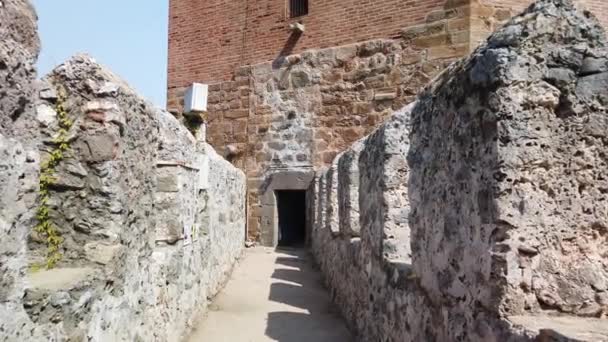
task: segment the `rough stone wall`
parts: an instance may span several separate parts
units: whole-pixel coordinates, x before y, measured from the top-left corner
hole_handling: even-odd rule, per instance
[[[472,48],[476,47],[481,43],[493,32],[502,26],[509,18],[520,13],[535,1],[532,0],[473,0],[470,7],[471,9],[469,21],[470,31],[470,43]],[[588,11],[599,19],[604,28],[608,28],[608,2],[601,0],[575,0],[574,3],[581,11]]]
[[[125,83],[87,56],[77,56],[57,68],[41,82],[35,121],[42,133],[42,142],[39,146],[41,161],[45,161],[55,148],[60,118],[56,109],[61,104],[74,124],[68,133],[68,148],[53,177],[48,205],[52,222],[56,225],[63,239],[60,250],[63,256],[55,269],[27,270],[27,266],[43,264],[46,258],[46,238],[34,232],[31,224],[21,237],[27,243],[27,251],[18,257],[9,254],[12,263],[21,263],[25,276],[19,284],[20,298],[3,314],[1,334],[3,340],[39,340],[148,341],[179,341],[189,330],[194,319],[206,309],[207,300],[218,292],[244,247],[245,209],[245,175],[222,158],[207,144],[198,142],[171,114],[154,108],[138,96]],[[18,313],[23,319],[14,322],[7,318]]]
[[[412,106],[396,114],[380,128],[337,157],[327,171],[319,173],[310,191],[313,220],[312,249],[336,301],[362,341],[528,341],[566,337],[589,341],[608,340],[606,320],[608,268],[606,245],[606,122],[608,60],[605,35],[597,22],[578,11],[566,0],[542,0],[492,35],[472,56],[452,65],[431,83]],[[339,219],[359,216],[359,222]]]
[[[607,66],[605,33],[598,22],[574,11],[570,1],[539,1],[489,38],[486,45],[470,58],[455,65],[421,95],[412,116],[412,146],[409,159],[412,170],[409,187],[413,211],[410,222],[416,243],[413,247],[416,270],[421,276],[421,284],[430,297],[452,302],[455,314],[474,320],[467,303],[476,302],[489,312],[497,310],[504,316],[552,309],[578,315],[600,316],[606,310],[604,296],[608,274],[605,243],[608,208],[605,203],[606,169],[606,116]]]
[[[30,108],[33,91],[33,82],[36,75],[34,65],[38,55],[40,48],[37,32],[37,15],[29,2],[24,0],[11,0],[3,3],[0,14],[2,21],[0,28],[0,34],[2,41],[0,72],[2,92],[2,115],[0,119],[0,128],[3,134],[12,137],[22,134],[14,128],[25,126],[24,118],[31,114]]]
[[[574,0],[574,4],[578,5],[580,9],[588,10],[596,16],[604,27],[608,27],[608,3],[603,0]],[[520,13],[522,11],[534,1],[531,0],[481,0],[480,2],[487,6],[506,10],[513,15]],[[480,16],[479,19],[488,19],[489,22],[494,21],[495,18],[491,14],[486,16]]]
[[[411,105],[398,112],[371,134],[338,156],[327,171],[319,173],[311,188],[311,210],[313,214],[311,247],[316,260],[325,276],[334,300],[361,341],[416,341],[428,340],[423,329],[419,329],[430,316],[419,308],[425,307],[424,298],[416,295],[415,283],[411,278],[412,259],[409,241],[407,181],[409,168],[406,161],[409,143],[409,112]]]
[[[39,339],[46,340],[48,336],[42,328],[31,325],[22,305],[24,275],[27,270],[26,250],[27,236],[32,225],[38,180],[38,172],[36,144],[39,136],[36,127],[31,127],[34,120],[33,99],[36,73],[34,67],[39,51],[39,45],[35,12],[29,1],[19,0],[2,1],[0,8],[0,241],[0,340],[6,340],[5,334],[14,334],[18,340],[24,340],[19,333],[35,336]]]

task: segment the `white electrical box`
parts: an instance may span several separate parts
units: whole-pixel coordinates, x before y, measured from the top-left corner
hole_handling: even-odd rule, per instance
[[[187,113],[199,112],[203,112],[207,111],[208,91],[208,85],[204,84],[197,83],[193,83],[186,91],[184,99],[184,112]]]

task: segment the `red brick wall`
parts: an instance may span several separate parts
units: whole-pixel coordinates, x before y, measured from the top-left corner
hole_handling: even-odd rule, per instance
[[[298,39],[290,39],[289,24],[295,20],[288,18],[287,0],[170,0],[168,91],[186,86],[193,82],[212,83],[231,79],[233,73],[239,66],[255,64],[275,59],[278,55],[296,53],[312,48],[322,48],[379,38],[395,37],[402,28],[423,23],[436,13],[443,13],[442,9],[475,0],[310,0],[309,15],[299,18],[306,26],[306,32]],[[483,4],[506,10],[513,14],[525,8],[533,0],[480,0]],[[577,0],[593,11],[608,28],[608,0]],[[473,35],[473,42],[482,39],[484,35]]]
[[[229,80],[236,67],[273,60],[283,51],[300,52],[307,49],[328,47],[363,41],[375,38],[387,38],[395,36],[404,27],[424,22],[429,13],[443,8],[446,0],[309,0],[309,15],[299,18],[306,26],[306,32],[296,41],[290,41],[289,24],[295,20],[288,19],[287,0],[170,0],[168,88],[182,87],[194,81],[207,82]]]
[[[183,86],[196,80],[207,82],[222,80],[239,65],[244,64],[242,59],[243,53],[242,45],[243,37],[242,31],[245,26],[245,0],[171,0],[169,12],[169,58],[168,67],[169,89],[179,85]]]

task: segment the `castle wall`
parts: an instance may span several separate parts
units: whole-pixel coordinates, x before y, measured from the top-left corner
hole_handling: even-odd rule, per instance
[[[413,100],[422,86],[445,68],[455,59],[467,54],[514,13],[513,9],[487,2],[449,2],[437,9],[429,10],[423,23],[401,28],[397,38],[381,39],[323,49],[316,49],[277,58],[271,61],[249,66],[242,60],[233,71],[231,80],[210,84],[208,123],[208,141],[235,165],[246,172],[249,182],[249,238],[257,240],[270,223],[263,223],[263,206],[260,198],[264,196],[264,187],[272,173],[290,169],[312,171],[331,163],[336,154],[367,134],[384,121],[388,114]],[[178,87],[171,86],[169,90],[169,109],[180,116],[186,82]],[[247,56],[254,56],[253,50],[249,48]],[[307,31],[302,38],[312,34]],[[195,69],[197,62],[189,66]],[[230,59],[217,57],[221,61]]]
[[[65,93],[65,97],[43,99],[38,108],[51,114],[61,102],[73,124],[68,134],[73,137],[65,158],[57,168],[50,189],[50,215],[63,240],[60,249],[63,256],[55,268],[32,273],[26,284],[27,313],[36,324],[58,323],[57,328],[76,339],[111,340],[150,340],[179,341],[189,330],[195,319],[206,310],[207,298],[213,297],[227,278],[244,245],[245,209],[245,178],[243,173],[218,156],[210,146],[203,143],[197,144],[190,132],[168,113],[154,108],[140,97],[124,82],[86,56],[77,56],[54,70],[45,80],[45,87]],[[29,243],[30,263],[45,263],[45,241],[33,233]],[[42,131],[45,142],[51,140],[58,130],[60,116],[45,123]],[[47,279],[59,278],[68,271],[74,275],[60,284],[48,283]],[[46,160],[53,145],[48,143],[41,147],[42,160]],[[58,297],[62,299],[58,304],[52,302]]]
[[[507,19],[523,11],[535,1],[531,0],[476,0],[473,1],[470,25],[471,27],[471,42],[472,46],[476,46],[487,38],[488,35],[502,26]],[[598,19],[605,29],[608,28],[608,3],[602,0],[574,0],[573,3],[581,10],[586,10],[592,13]]]
[[[606,261],[606,234],[605,173],[608,57],[604,32],[564,0],[539,1],[529,12],[517,17],[491,36],[485,45],[473,55],[452,65],[425,88],[415,103],[394,114],[374,132],[340,154],[327,169],[318,173],[311,187],[312,249],[336,303],[360,339],[367,341],[502,341],[607,340],[606,328],[608,265]],[[358,217],[358,221],[340,219]]]
[[[383,122],[390,113],[412,101],[423,86],[457,57],[461,56],[469,51],[467,19],[471,9],[467,5],[448,9],[434,21],[402,30],[400,38],[395,39],[375,40],[332,48],[311,51],[288,56],[280,60],[239,68],[236,72],[233,80],[210,85],[207,136],[209,143],[217,148],[236,166],[246,171],[248,179],[249,202],[249,218],[248,230],[250,239],[259,240],[263,233],[273,229],[264,219],[262,198],[272,174],[286,170],[296,170],[311,172],[331,163],[335,156]],[[176,96],[179,100],[174,103],[178,112],[184,89],[180,89]]]
[[[608,27],[608,3],[602,0],[577,0],[572,1],[581,8],[588,10],[598,18],[604,27]],[[507,9],[513,14],[516,14],[524,10],[524,9],[535,1],[529,0],[480,0],[483,4],[498,8]]]
[[[4,114],[14,113],[12,137],[0,136],[0,150],[3,154],[0,182],[2,192],[0,257],[3,276],[0,307],[0,340],[13,341],[85,340],[96,341],[180,341],[189,333],[193,323],[207,308],[207,301],[217,293],[227,279],[244,246],[246,179],[243,173],[221,157],[206,142],[198,143],[191,133],[170,113],[154,108],[117,77],[87,56],[77,56],[59,66],[33,88],[31,84],[36,50],[4,45],[18,43],[7,38],[0,46],[2,57],[15,73],[1,80],[0,86],[8,88],[9,96],[0,102]],[[10,2],[0,9],[4,20],[34,37],[35,17],[27,2]],[[20,125],[21,115],[34,130],[30,131]],[[22,145],[16,143],[17,133],[21,133]]]
[[[6,340],[6,335],[14,337],[14,340],[25,340],[31,337],[40,340],[48,340],[48,332],[42,327],[33,325],[23,307],[24,286],[24,275],[27,271],[27,239],[34,221],[38,183],[38,159],[37,146],[40,142],[40,135],[35,125],[36,121],[33,98],[36,90],[35,81],[36,75],[35,64],[40,48],[37,32],[36,14],[29,1],[19,0],[2,1],[0,9],[0,86],[0,154],[0,339]]]
[[[427,301],[418,289],[412,264],[411,231],[408,221],[410,210],[407,184],[409,173],[408,163],[410,113],[411,105],[395,114],[368,136],[359,141],[338,156],[328,168],[319,172],[309,190],[312,219],[311,249],[324,275],[325,281],[331,291],[333,301],[338,305],[347,321],[360,340],[369,341],[385,340],[394,341],[408,341],[433,340],[425,326],[431,324],[432,317],[424,308],[428,307]]]
[[[0,339],[25,341],[72,340],[180,340],[228,275],[243,246],[247,197],[251,239],[272,235],[268,211],[275,188],[307,187],[311,246],[334,297],[348,321],[363,340],[484,341],[524,341],[565,336],[592,341],[607,339],[605,317],[608,310],[606,171],[608,67],[606,40],[600,29],[562,0],[544,0],[492,36],[481,50],[445,69],[449,63],[473,48],[472,40],[457,40],[462,34],[482,38],[489,26],[467,24],[490,7],[459,5],[432,21],[405,29],[399,37],[312,51],[236,70],[233,80],[211,86],[208,138],[246,174],[219,156],[209,145],[197,140],[170,114],[151,107],[118,78],[86,56],[74,57],[36,85],[34,65],[38,49],[34,11],[26,0],[7,0],[0,7],[0,110]],[[43,269],[49,258],[49,235],[34,228],[46,212],[61,238],[55,268]],[[52,156],[60,161],[51,174],[42,174]],[[420,94],[416,103],[392,115]]]

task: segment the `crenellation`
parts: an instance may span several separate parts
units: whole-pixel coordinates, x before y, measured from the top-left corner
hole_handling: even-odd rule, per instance
[[[423,89],[416,102],[398,112],[363,140],[359,161],[358,178],[360,240],[334,235],[326,220],[327,211],[333,207],[326,189],[315,196],[312,248],[342,313],[361,340],[522,341],[553,339],[605,340],[606,332],[594,328],[600,321],[580,317],[606,317],[602,293],[607,275],[603,234],[597,234],[606,210],[597,187],[602,187],[603,177],[597,178],[597,168],[606,163],[600,155],[602,134],[590,135],[590,129],[604,125],[595,119],[606,114],[602,76],[605,56],[587,62],[594,78],[588,80],[581,68],[585,59],[605,55],[605,36],[598,24],[581,13],[568,1],[540,1],[492,35],[474,54],[455,63]],[[339,190],[350,186],[349,177],[340,177],[338,186],[339,216],[347,216],[354,210],[348,206],[351,193]],[[322,187],[332,172],[322,171],[313,185]],[[333,163],[348,163],[352,153],[348,150]],[[359,258],[347,257],[351,253],[359,253]],[[363,292],[363,303],[355,291]]]

